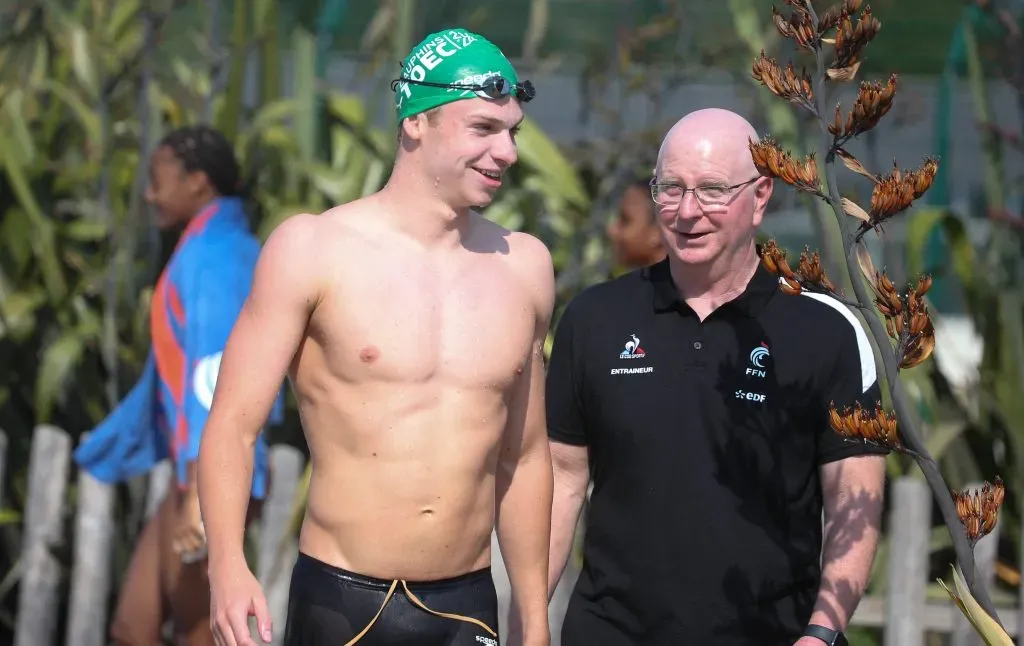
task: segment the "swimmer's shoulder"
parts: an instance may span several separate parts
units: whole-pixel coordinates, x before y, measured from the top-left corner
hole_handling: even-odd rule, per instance
[[[494,241],[493,245],[497,251],[496,255],[506,264],[535,298],[538,306],[543,310],[548,309],[554,297],[554,270],[552,257],[549,248],[537,237],[529,233],[511,230],[485,218],[474,212],[475,224],[482,239]]]
[[[287,218],[273,230],[264,246],[275,243],[286,246],[305,249],[309,260],[314,260],[316,252],[336,251],[335,246],[363,235],[362,224],[365,220],[363,216],[372,208],[365,198],[333,207],[320,213],[298,213]]]
[[[498,255],[506,257],[510,262],[519,263],[550,263],[551,256],[548,248],[540,239],[529,233],[509,229],[492,221],[475,211],[469,213],[472,219],[474,232],[474,246],[488,248]]]

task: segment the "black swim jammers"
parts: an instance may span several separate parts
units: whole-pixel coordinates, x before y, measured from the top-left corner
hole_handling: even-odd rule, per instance
[[[300,552],[292,573],[284,642],[285,646],[412,646],[498,646],[497,598],[490,567],[448,579],[424,582],[379,579],[356,574],[328,564]]]

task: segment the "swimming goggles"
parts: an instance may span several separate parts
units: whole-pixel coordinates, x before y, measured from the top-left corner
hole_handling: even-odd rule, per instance
[[[489,77],[479,84],[435,83],[402,77],[392,80],[390,90],[395,91],[399,83],[405,83],[437,88],[468,91],[474,92],[478,96],[487,99],[498,99],[512,94],[522,102],[528,102],[534,98],[535,92],[533,84],[527,80],[515,85],[499,75]]]

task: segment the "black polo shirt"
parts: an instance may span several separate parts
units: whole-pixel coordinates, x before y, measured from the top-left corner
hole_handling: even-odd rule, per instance
[[[828,404],[874,406],[880,397],[871,345],[856,318],[836,299],[813,294],[787,295],[778,290],[778,280],[761,266],[743,293],[701,322],[678,295],[666,261],[584,290],[570,302],[558,325],[548,371],[546,393],[549,435],[553,441],[589,447],[593,491],[586,526],[584,564],[564,621],[563,644],[569,646],[793,644],[809,620],[818,591],[822,537],[822,502],[818,468],[826,462],[881,450],[844,441],[828,426]]]

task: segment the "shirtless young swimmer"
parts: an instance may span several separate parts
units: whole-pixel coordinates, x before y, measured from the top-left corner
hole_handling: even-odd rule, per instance
[[[297,395],[312,466],[308,504],[300,535],[300,556],[293,569],[284,642],[287,646],[401,644],[470,646],[497,644],[497,601],[490,570],[490,538],[495,527],[512,586],[514,644],[549,645],[547,582],[552,473],[545,428],[543,346],[554,301],[553,265],[547,248],[535,238],[501,228],[471,210],[491,202],[503,173],[518,160],[515,136],[533,85],[522,83],[498,48],[479,35],[455,28],[427,36],[405,60],[394,98],[402,132],[393,174],[381,192],[317,215],[301,214],[288,219],[272,233],[260,255],[250,296],[226,346],[199,457],[199,492],[209,549],[212,624],[219,645],[252,645],[246,618],[254,614],[264,642],[272,632],[264,594],[243,558],[243,531],[255,443],[281,381],[287,374]],[[448,88],[461,81],[475,91]]]

